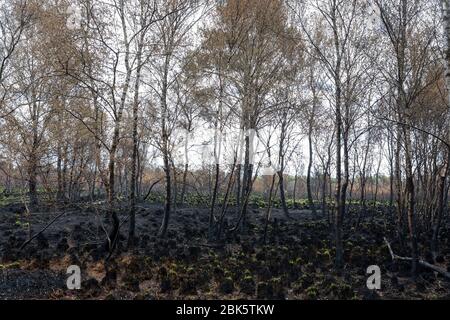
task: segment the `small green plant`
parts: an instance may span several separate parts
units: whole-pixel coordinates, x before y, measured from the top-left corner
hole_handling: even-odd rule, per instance
[[[318,298],[319,293],[318,289],[313,285],[313,286],[308,287],[305,292],[306,295],[308,299],[314,300]]]

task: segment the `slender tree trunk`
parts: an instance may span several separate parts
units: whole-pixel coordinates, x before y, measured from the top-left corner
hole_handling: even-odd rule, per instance
[[[245,205],[245,198],[247,197],[248,193],[248,188],[249,184],[248,183],[250,162],[249,164],[250,158],[250,143],[248,134],[245,134],[245,138],[244,139],[245,143],[244,160],[243,176],[242,183],[241,202],[243,206],[241,209],[242,215],[243,216],[242,223],[242,227],[245,223],[245,218],[247,209],[247,205]],[[250,178],[251,180],[251,175]]]
[[[237,216],[239,216],[241,211],[241,177],[242,163],[242,159],[244,144],[244,138],[245,134],[243,125],[241,125],[241,130],[239,134],[238,141],[237,158],[236,173],[236,212]]]
[[[310,123],[310,126],[308,132],[308,137],[309,155],[309,159],[307,171],[307,177],[306,181],[307,187],[307,191],[309,206],[314,214],[316,214],[316,210],[313,199],[311,188],[311,175],[313,160],[313,156],[312,135],[312,123]]]
[[[406,185],[408,208],[408,225],[410,238],[411,242],[412,256],[412,274],[414,278],[417,274],[418,260],[418,247],[416,233],[415,201],[415,193],[413,172],[411,154],[411,148],[410,133],[408,128],[404,126],[405,145],[406,177]]]
[[[37,206],[38,202],[37,187],[37,181],[38,161],[38,157],[37,153],[38,151],[38,144],[37,123],[35,128],[33,129],[34,133],[33,136],[33,140],[31,152],[29,156],[28,173],[29,179],[28,184],[29,190],[30,206],[33,210]]]
[[[280,170],[279,172],[278,170],[279,182],[280,198],[283,210],[284,215],[287,217],[289,217],[289,211],[287,206],[285,193],[284,182],[284,174],[282,170]]]
[[[166,184],[166,195],[164,211],[164,215],[161,227],[159,232],[160,238],[164,238],[167,232],[170,217],[171,211],[171,180],[169,155],[166,151],[163,157],[164,159],[164,168]]]
[[[218,123],[221,111],[221,106],[217,113],[217,118],[215,122],[214,148],[214,159],[215,163],[214,168],[215,168],[214,177],[214,184],[212,196],[211,201],[209,221],[209,225],[210,235],[211,237],[213,234],[213,226],[215,221],[215,217],[214,210],[215,212],[216,201],[218,194],[219,183],[220,173],[221,139],[219,132],[219,123]],[[219,103],[221,104],[221,100]]]
[[[108,191],[108,201],[110,214],[112,218],[112,228],[109,234],[108,249],[111,254],[115,248],[118,236],[120,220],[119,219],[116,211],[114,207],[115,203],[115,159],[117,147],[117,141],[114,141],[110,151],[110,155],[108,167],[109,172]]]
[[[164,238],[167,232],[171,211],[172,194],[171,191],[171,170],[169,150],[169,136],[168,136],[166,119],[168,118],[167,99],[168,77],[169,68],[170,60],[170,56],[166,55],[164,67],[164,73],[162,81],[162,87],[161,104],[163,112],[162,111],[161,123],[162,133],[161,138],[164,167],[165,178],[166,186],[166,192],[164,210],[164,215],[161,227],[159,231],[160,238]]]
[[[397,129],[397,139],[395,157],[395,179],[397,210],[397,219],[398,237],[402,242],[403,234],[403,199],[402,188],[401,165],[401,157],[400,159],[402,149],[401,146],[401,132],[399,126]]]
[[[336,269],[341,269],[344,263],[343,258],[343,216],[345,212],[345,190],[342,183],[342,142],[343,134],[342,130],[343,126],[342,121],[341,98],[341,63],[342,63],[340,38],[339,38],[337,22],[337,8],[335,2],[332,9],[332,18],[331,16],[334,38],[334,48],[336,56],[336,63],[334,71],[335,99],[336,129],[336,192],[335,223],[335,245],[336,249],[335,264]]]
[[[344,220],[347,210],[346,211],[347,206],[346,203],[347,195],[347,191],[349,183],[349,149],[348,145],[349,125],[348,123],[349,119],[349,107],[347,104],[345,107],[345,120],[343,136],[343,140],[344,162],[344,180],[342,184],[341,195],[341,223],[343,224]]]
[[[125,50],[124,61],[126,70],[126,74],[120,97],[120,101],[117,109],[117,113],[115,113],[114,125],[114,129],[111,146],[109,152],[109,163],[108,168],[109,172],[108,191],[109,210],[112,217],[112,228],[109,234],[109,243],[108,247],[109,251],[108,259],[112,254],[116,246],[119,234],[120,222],[118,215],[114,207],[116,198],[115,191],[115,175],[116,155],[119,144],[120,132],[120,128],[127,95],[130,83],[132,69],[131,68],[129,59],[130,51],[127,33],[127,24],[125,20],[125,16],[124,1],[120,1],[120,16],[125,46]]]
[[[62,201],[63,199],[62,177],[62,151],[61,142],[58,142],[57,155],[57,195],[56,197],[57,201]]]
[[[218,191],[219,181],[220,168],[218,163],[216,163],[214,167],[215,168],[214,179],[214,184],[213,191],[211,199],[210,211],[209,222],[209,229],[211,233],[214,223],[215,218],[214,213]]]
[[[236,157],[235,157],[230,174],[229,179],[222,206],[221,213],[218,224],[217,233],[217,239],[220,240],[223,227],[223,224],[226,212],[228,205],[228,199],[233,186],[234,182],[236,179],[234,173],[236,166]]]
[[[324,169],[323,174],[322,192],[322,212],[323,214],[327,214],[327,205],[326,201],[327,191],[327,173],[326,169]]]
[[[133,143],[132,162],[131,171],[130,194],[130,215],[128,241],[127,245],[129,249],[134,247],[135,232],[136,198],[137,198],[136,193],[138,173],[137,167],[138,163],[138,126],[139,96],[140,82],[142,63],[142,51],[145,32],[141,32],[141,36],[140,36],[137,54],[137,63],[136,76],[134,88],[133,111],[133,122],[132,135]]]
[[[182,183],[182,189],[180,197],[180,204],[183,205],[184,205],[185,201],[185,197],[187,186],[187,176],[189,168],[189,164],[187,163],[185,163],[183,172]]]
[[[272,177],[271,185],[268,198],[268,205],[266,209],[266,213],[264,230],[263,241],[264,245],[266,243],[268,227],[270,219],[271,212],[272,206],[272,199],[274,188],[276,176],[276,174],[273,174]]]
[[[446,194],[445,196],[446,190],[446,182],[448,174],[448,166],[447,164],[450,159],[450,152],[448,152],[447,162],[441,170],[439,180],[439,189],[438,206],[436,215],[432,230],[433,231],[432,235],[431,244],[431,251],[433,255],[433,259],[437,259],[436,258],[438,251],[438,243],[439,233],[441,226],[444,213]]]
[[[380,153],[380,157],[378,163],[377,169],[375,177],[375,186],[374,201],[374,205],[375,207],[378,199],[379,185],[379,176],[381,165],[381,150]]]
[[[37,159],[34,151],[30,156],[28,172],[29,178],[28,185],[30,201],[30,206],[31,208],[35,208],[38,203],[37,188]]]
[[[289,219],[289,212],[286,201],[284,181],[285,158],[284,143],[286,138],[287,122],[287,113],[288,112],[284,111],[281,126],[281,132],[279,144],[279,151],[278,156],[279,158],[280,170],[278,171],[279,181],[280,198],[284,215]]]
[[[337,138],[336,143],[336,196],[335,223],[335,240],[336,252],[335,265],[338,269],[342,268],[343,264],[343,241],[342,236],[343,220],[342,220],[345,210],[345,203],[341,202],[345,200],[345,196],[342,196],[343,191],[342,184],[342,170],[341,166],[342,162],[341,156],[342,142],[342,118],[340,105],[341,93],[340,85],[339,80],[336,80],[336,134]]]
[[[293,199],[293,203],[295,208],[297,208],[296,201],[296,194],[298,179],[298,172],[296,171],[294,178],[293,195],[292,193]]]

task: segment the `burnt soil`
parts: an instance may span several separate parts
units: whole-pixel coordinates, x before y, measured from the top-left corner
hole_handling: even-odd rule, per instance
[[[0,299],[258,299],[450,299],[450,282],[435,272],[422,269],[414,282],[410,276],[409,262],[393,261],[383,238],[389,239],[396,254],[409,257],[408,243],[402,245],[396,241],[395,224],[386,207],[371,207],[357,226],[358,208],[351,207],[346,217],[344,244],[345,252],[345,265],[342,271],[334,271],[332,232],[327,216],[318,212],[314,214],[305,207],[290,210],[290,218],[285,218],[280,209],[273,208],[266,243],[263,239],[265,209],[250,205],[246,227],[235,232],[230,230],[236,220],[236,213],[232,209],[227,215],[224,239],[220,241],[207,241],[209,209],[205,208],[178,208],[172,215],[167,235],[163,240],[157,236],[163,214],[162,205],[140,204],[136,219],[136,245],[133,251],[126,250],[126,237],[128,230],[126,209],[117,208],[122,222],[120,240],[115,254],[105,262],[108,253],[104,250],[105,230],[109,229],[108,215],[102,209],[106,204],[100,203],[62,208],[44,207],[27,216],[25,207],[19,204],[11,204],[0,208]],[[443,269],[450,269],[450,229],[448,225],[442,228],[438,264]],[[71,265],[81,266],[82,282],[80,290],[70,290],[66,288],[67,268]],[[369,265],[378,265],[381,269],[381,290],[367,290],[366,281],[369,276],[366,271]],[[63,209],[65,214],[23,249],[18,250],[26,240],[47,225]],[[419,240],[422,258],[427,259],[429,232],[420,229]]]

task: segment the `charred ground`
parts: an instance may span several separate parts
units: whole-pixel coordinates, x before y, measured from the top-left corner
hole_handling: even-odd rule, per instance
[[[265,244],[263,238],[265,209],[251,204],[246,227],[237,231],[226,231],[222,241],[207,241],[209,210],[201,207],[182,207],[175,211],[166,237],[162,239],[157,236],[163,214],[162,206],[156,204],[140,203],[136,221],[137,231],[136,248],[131,251],[126,249],[127,211],[117,207],[122,223],[120,240],[115,254],[107,260],[108,253],[104,248],[105,232],[103,228],[108,225],[108,216],[103,212],[104,202],[59,208],[42,206],[37,212],[27,216],[25,207],[20,204],[7,204],[0,209],[0,268],[0,299],[187,299],[369,299],[450,299],[450,281],[429,270],[421,270],[415,282],[411,277],[410,263],[392,260],[384,238],[390,239],[393,249],[400,255],[408,255],[407,243],[402,245],[396,241],[395,222],[387,206],[381,205],[371,206],[357,226],[359,205],[351,205],[345,221],[345,268],[339,272],[333,271],[334,250],[332,240],[332,228],[327,216],[318,211],[315,215],[305,205],[290,209],[290,219],[284,216],[281,209],[274,207]],[[437,259],[440,267],[450,269],[450,235],[448,224],[441,232],[441,254]],[[82,271],[82,290],[76,291],[66,289],[67,267],[74,264],[80,266]],[[382,273],[382,290],[370,291],[366,286],[368,265],[379,265]],[[419,234],[420,251],[427,260],[429,232],[422,230]],[[40,231],[60,212],[66,212],[41,234],[20,250],[24,242],[32,235]],[[232,226],[237,216],[232,209],[228,214],[226,226]]]

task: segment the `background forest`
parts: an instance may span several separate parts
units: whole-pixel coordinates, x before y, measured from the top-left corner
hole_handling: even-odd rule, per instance
[[[104,299],[239,298],[337,299],[450,298],[450,258],[449,182],[450,142],[450,1],[446,0],[127,0],[0,0],[0,273],[0,298]],[[79,265],[84,275],[81,290],[71,291],[65,287],[66,270],[69,265]],[[373,264],[381,268],[381,289],[367,289],[367,268]],[[31,284],[25,291],[21,282]]]

